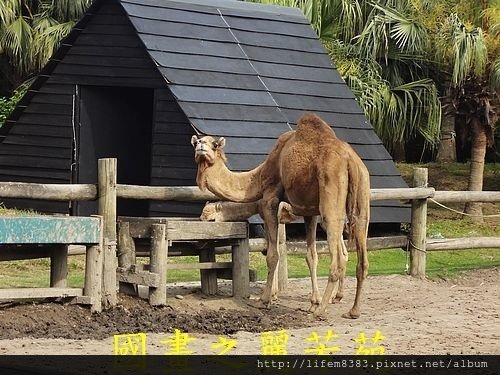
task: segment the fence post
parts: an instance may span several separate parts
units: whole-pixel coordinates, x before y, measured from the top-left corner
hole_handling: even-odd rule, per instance
[[[167,293],[167,261],[168,249],[167,228],[166,224],[153,224],[152,227],[150,264],[150,272],[159,274],[159,285],[155,288],[149,288],[149,301],[152,306],[162,305],[166,305]]]
[[[410,251],[410,275],[425,279],[426,265],[426,233],[427,211],[427,199],[415,199],[412,201],[411,222]],[[414,187],[426,187],[428,183],[428,172],[427,168],[414,168],[413,183]]]
[[[130,234],[129,222],[120,222],[117,226],[117,236],[118,238],[117,247],[118,267],[123,268],[130,270],[131,266],[136,264],[136,257],[135,246],[134,241]],[[130,295],[137,295],[137,286],[133,284],[124,282],[119,282],[119,292]]]
[[[85,296],[89,296],[91,301],[91,312],[102,312],[102,304],[103,260],[103,225],[102,218],[99,218],[99,243],[93,246],[87,247],[85,255],[86,256],[85,269],[84,294]]]
[[[117,302],[117,281],[116,274],[117,268],[116,245],[117,241],[116,220],[116,212],[117,198],[116,194],[117,174],[117,158],[98,159],[98,214],[102,217],[103,223],[104,252],[103,269],[103,286],[102,300],[104,308],[116,306]]]

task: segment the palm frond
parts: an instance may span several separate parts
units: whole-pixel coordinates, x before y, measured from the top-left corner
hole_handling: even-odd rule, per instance
[[[426,141],[428,147],[436,147],[439,137],[441,118],[441,108],[437,90],[433,81],[429,79],[420,79],[395,86],[382,76],[384,69],[373,59],[366,59],[359,55],[357,49],[351,45],[336,41],[327,44],[327,48],[339,71],[357,98],[360,105],[387,149],[392,151],[399,144],[420,134]]]
[[[363,27],[363,19],[364,17],[362,7],[359,0],[335,0],[331,2],[332,5],[330,11],[331,15],[329,19],[333,20],[329,24],[338,26],[338,33],[335,35],[330,35],[330,37],[334,37],[347,42],[362,31]]]
[[[442,49],[448,54],[452,64],[452,82],[454,86],[458,87],[466,80],[468,76],[473,75],[480,77],[485,71],[488,59],[486,43],[484,35],[481,28],[477,27],[469,32],[466,27],[457,14],[451,14],[443,25],[440,35],[439,34]]]
[[[64,21],[75,20],[81,17],[92,2],[92,0],[53,0],[50,9],[50,15],[55,19],[60,21]]]
[[[16,0],[3,0],[0,6],[0,28],[2,28],[2,25],[8,25],[18,17],[21,13],[21,5],[20,1]]]
[[[4,52],[12,59],[16,60],[18,63],[17,69],[22,72],[27,71],[30,63],[30,49],[32,41],[32,31],[31,27],[24,17],[20,16],[19,17],[3,28],[0,39],[0,43]]]
[[[491,90],[497,92],[500,96],[500,56],[497,56],[495,60],[493,62],[490,69],[490,79],[489,77],[490,86]]]
[[[378,3],[372,3],[373,10],[370,15],[369,20],[359,38],[358,42],[361,49],[365,51],[365,57],[369,57],[379,59],[389,60],[389,53],[393,45],[402,52],[413,53],[420,53],[426,49],[428,37],[427,32],[419,20],[386,5],[382,5]]]
[[[60,42],[63,38],[69,34],[75,23],[74,21],[67,21],[69,22],[55,24],[46,28],[36,35],[36,39],[34,44],[35,50],[35,62],[36,60],[40,69],[46,62],[47,62],[54,52],[58,47]]]

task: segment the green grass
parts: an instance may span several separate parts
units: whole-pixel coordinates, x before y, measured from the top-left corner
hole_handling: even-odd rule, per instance
[[[450,278],[456,276],[459,272],[473,269],[500,266],[500,251],[496,249],[474,249],[469,250],[432,252],[427,254],[427,277],[432,278]],[[48,259],[5,262],[0,263],[0,288],[26,287],[49,287],[49,272],[50,268]],[[404,274],[407,260],[406,253],[400,249],[388,249],[369,252],[370,269],[368,273],[372,276],[395,274]],[[69,287],[83,287],[84,261],[83,256],[70,257],[68,283]],[[293,255],[288,257],[289,277],[294,278],[309,277],[309,272],[304,256]],[[199,270],[170,270],[168,277],[169,282],[199,281]],[[259,280],[264,280],[267,273],[265,258],[261,253],[250,253],[250,267],[256,269]],[[329,259],[328,255],[319,255],[318,276],[328,276]],[[350,258],[348,263],[347,276],[355,276],[356,253],[350,253]],[[197,262],[197,257],[183,257],[170,260],[176,262]],[[227,260],[229,256],[218,256],[218,260],[223,261]]]
[[[0,216],[8,216],[12,215],[19,216],[33,216],[40,215],[39,213],[34,210],[30,209],[26,210],[13,209],[7,208],[0,201]]]

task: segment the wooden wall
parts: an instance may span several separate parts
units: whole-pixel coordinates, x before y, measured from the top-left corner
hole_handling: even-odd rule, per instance
[[[153,131],[151,184],[158,186],[191,186],[195,184],[197,167],[194,160],[194,153],[190,141],[194,131],[169,89],[165,88],[156,90],[155,101],[155,117]],[[160,216],[168,214],[181,217],[188,216],[200,216],[202,204],[198,203],[178,202],[151,202],[150,209],[151,215]]]

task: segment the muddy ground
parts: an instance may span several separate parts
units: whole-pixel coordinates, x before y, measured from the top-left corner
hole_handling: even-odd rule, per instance
[[[171,349],[166,342],[175,328],[195,339],[188,344],[188,350],[196,354],[216,354],[220,349],[210,347],[221,338],[236,340],[236,347],[227,354],[262,354],[261,332],[285,330],[288,337],[286,348],[287,354],[305,354],[305,349],[315,349],[314,341],[309,340],[315,332],[327,347],[338,346],[337,354],[354,354],[361,344],[355,341],[363,332],[367,340],[364,347],[383,347],[385,354],[500,354],[500,268],[469,271],[455,280],[422,280],[400,275],[368,277],[361,318],[349,321],[340,316],[350,308],[354,296],[355,278],[347,278],[344,302],[330,306],[323,320],[314,319],[308,312],[310,287],[309,279],[290,280],[288,289],[269,310],[257,308],[254,300],[236,300],[230,297],[230,284],[219,283],[219,296],[205,297],[199,292],[199,283],[168,286],[169,306],[160,308],[152,308],[144,301],[135,298],[121,297],[119,307],[100,314],[91,314],[87,308],[69,304],[49,303],[0,304],[0,354],[113,354],[113,335],[121,333],[145,333],[147,354],[164,354]],[[252,293],[259,294],[262,284],[252,284]],[[378,332],[384,337],[374,345],[371,340]],[[320,279],[320,287],[324,287],[327,279]],[[327,336],[328,330],[332,331],[337,337]]]

